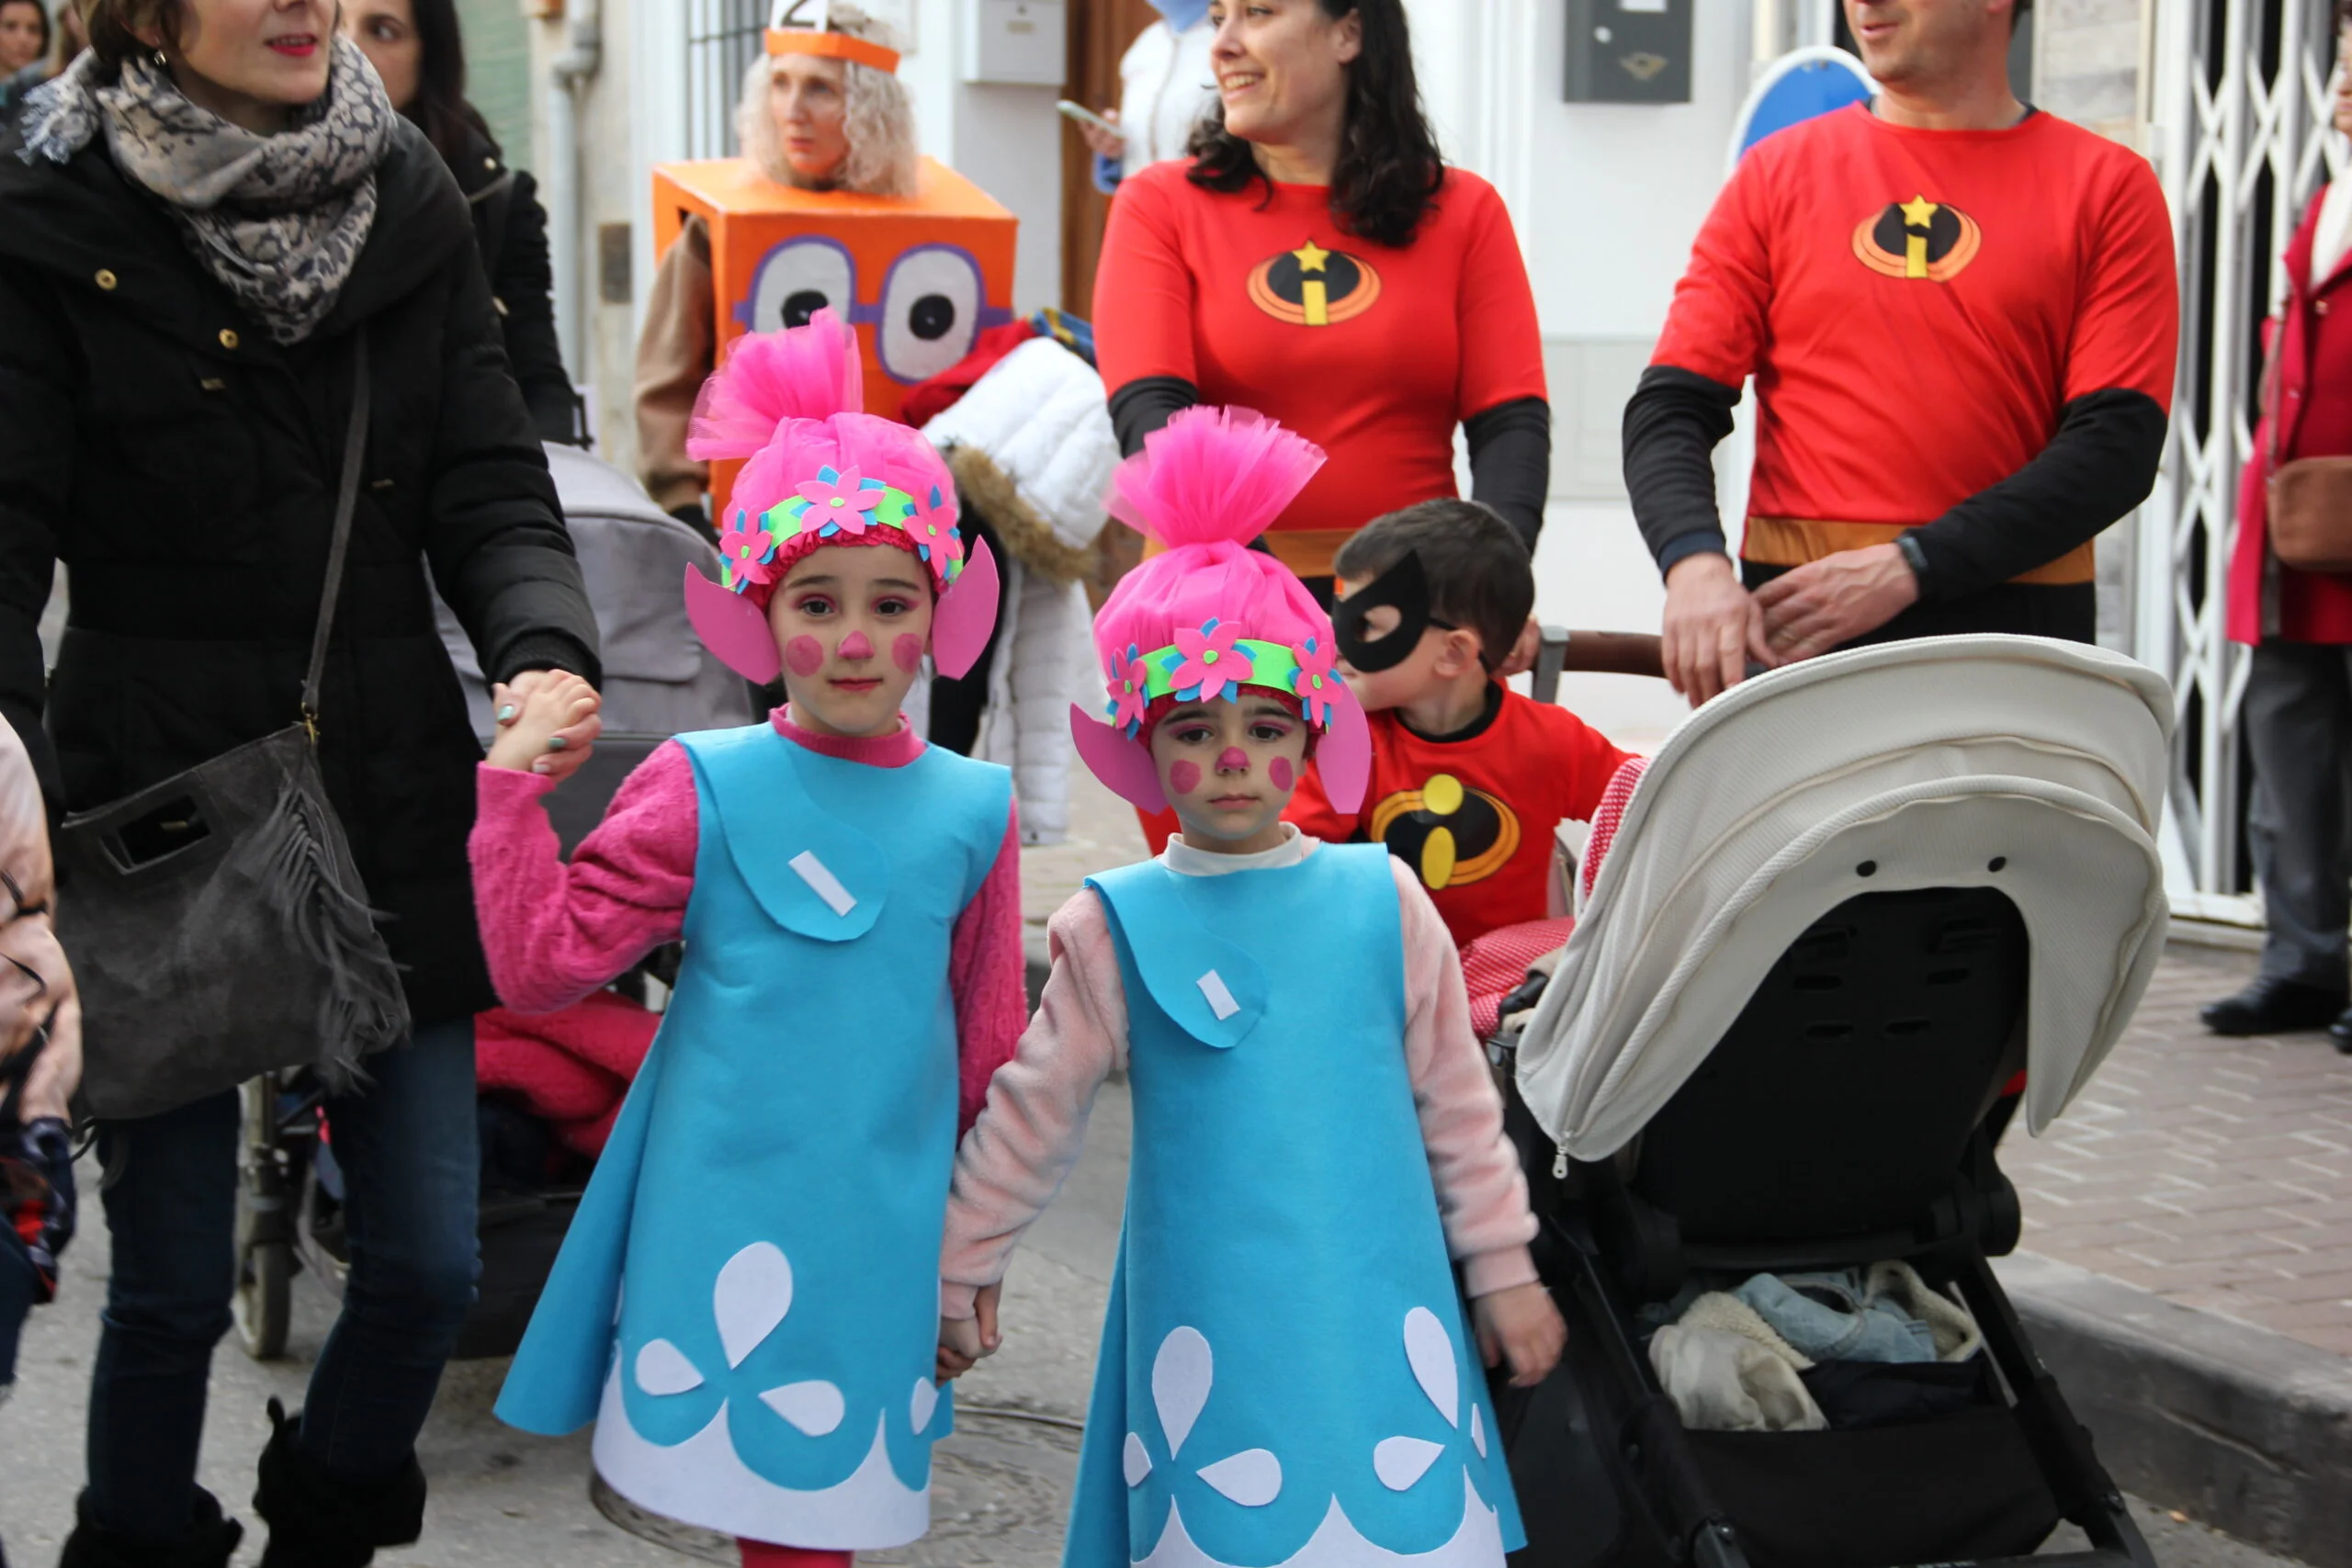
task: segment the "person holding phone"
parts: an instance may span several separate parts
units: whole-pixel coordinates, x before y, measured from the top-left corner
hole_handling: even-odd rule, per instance
[[[1120,63],[1121,98],[1119,107],[1096,116],[1065,101],[1065,111],[1076,121],[1094,158],[1093,181],[1106,194],[1114,192],[1123,180],[1155,163],[1185,157],[1193,129],[1216,99],[1215,74],[1209,54],[1216,29],[1209,20],[1209,0],[1151,0],[1161,19],[1146,28],[1127,49]]]

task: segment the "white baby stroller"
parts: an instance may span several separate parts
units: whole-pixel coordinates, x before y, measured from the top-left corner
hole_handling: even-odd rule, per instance
[[[2021,1216],[1995,1148],[2013,1108],[2037,1134],[2081,1090],[2129,1020],[2161,952],[2167,916],[2156,845],[2173,718],[2170,691],[2143,666],[2098,649],[2025,637],[1978,637],[1894,644],[1825,658],[1754,679],[1702,708],[1669,738],[1630,800],[1574,935],[1518,1044],[1513,1114],[1544,1228],[1538,1259],[1572,1328],[1569,1358],[1553,1382],[1504,1414],[1532,1546],[1516,1562],[1548,1568],[1692,1561],[1708,1568],[1860,1568],[2026,1558],[2064,1517],[2084,1529],[2094,1550],[2042,1562],[2152,1564],[2118,1494],[1985,1262],[2015,1247]],[[1677,1299],[1764,1275],[1853,1269],[1902,1262],[1973,1316],[1984,1348],[1933,1416],[1804,1430],[1687,1430],[1642,1343]]]
[[[603,668],[604,731],[587,764],[548,800],[549,817],[567,852],[597,823],[626,775],[668,738],[680,732],[745,725],[755,716],[753,692],[707,651],[688,621],[679,587],[685,565],[718,577],[718,550],[695,530],[658,508],[633,479],[577,447],[550,444],[545,449],[598,624]],[[234,1314],[242,1343],[257,1359],[275,1358],[286,1346],[293,1272],[306,1267],[339,1297],[345,1272],[336,1172],[321,1132],[320,1096],[302,1075],[277,1075],[244,1086],[245,1125],[238,1232],[241,1271]],[[510,1354],[530,1315],[578,1199],[581,1180],[526,1187],[486,1181],[480,1219],[482,1269],[478,1302],[457,1347],[460,1358]],[[489,689],[470,644],[447,606],[439,605],[440,632],[465,692],[477,734],[487,742],[492,728]],[[514,1116],[485,1100],[483,1136],[491,1143]],[[639,972],[616,986],[642,1001],[646,990]]]

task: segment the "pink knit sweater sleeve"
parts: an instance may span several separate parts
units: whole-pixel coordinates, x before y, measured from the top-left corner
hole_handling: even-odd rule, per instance
[[[1082,1151],[1087,1120],[1097,1092],[1125,1056],[1127,1022],[1118,962],[1102,904],[1091,890],[1080,890],[1053,917],[1048,928],[1052,968],[1035,1017],[1020,1037],[1012,1058],[987,1087],[985,1106],[958,1151],[948,1207],[942,1260],[942,1314],[952,1318],[971,1318],[977,1289],[1001,1280],[1020,1235],[1044,1211]]]
[[[469,843],[478,920],[493,985],[504,1005],[521,1013],[559,1011],[609,982],[650,950],[679,936],[692,887],[698,837],[697,796],[689,758],[674,740],[660,747],[623,782],[602,821],[565,862],[541,801],[555,785],[537,774],[481,764],[477,777],[478,816]]]
[[[1015,807],[996,859],[981,888],[956,920],[950,954],[950,981],[956,1010],[959,1048],[959,1137],[975,1123],[995,1073],[1012,1060],[1028,1017],[1020,880],[1019,834]]]
[[[1451,1255],[1464,1265],[1465,1291],[1474,1298],[1537,1280],[1530,1247],[1537,1228],[1515,1148],[1503,1129],[1502,1105],[1482,1046],[1472,1028],[1457,949],[1413,869],[1392,857],[1390,863],[1398,890],[1405,952],[1408,1014],[1405,1050],[1423,1137]]]

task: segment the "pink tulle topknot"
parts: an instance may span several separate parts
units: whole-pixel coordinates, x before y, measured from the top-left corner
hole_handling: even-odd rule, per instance
[[[1324,461],[1321,450],[1282,426],[1248,411],[1194,407],[1179,413],[1148,439],[1143,453],[1121,465],[1108,505],[1113,513],[1166,547],[1121,579],[1095,619],[1094,638],[1109,690],[1099,710],[1117,728],[1140,735],[1151,697],[1138,679],[1139,665],[1159,649],[1191,680],[1233,668],[1238,643],[1255,640],[1290,649],[1304,675],[1285,689],[1306,699],[1318,727],[1329,722],[1329,696],[1295,691],[1295,682],[1319,675],[1337,686],[1331,622],[1301,581],[1279,558],[1246,547],[1295,496]]]
[[[697,460],[745,459],[717,524],[729,589],[763,606],[793,565],[814,550],[832,545],[889,545],[918,554],[942,593],[961,571],[966,553],[953,479],[935,449],[920,433],[902,423],[863,412],[859,353],[853,331],[828,309],[802,327],[739,337],[698,398],[686,448]],[[808,503],[795,514],[778,511],[797,501]]]

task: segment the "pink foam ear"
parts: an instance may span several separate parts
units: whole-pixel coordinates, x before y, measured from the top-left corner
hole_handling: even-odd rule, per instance
[[[934,665],[940,673],[953,679],[965,675],[978,659],[995,629],[1001,590],[999,570],[986,542],[975,536],[960,574],[937,602],[932,631],[932,649]]]
[[[1342,683],[1332,700],[1328,728],[1318,742],[1315,756],[1327,798],[1334,810],[1344,815],[1358,812],[1368,784],[1373,755],[1367,718],[1351,692]]]
[[[766,684],[779,677],[781,658],[767,619],[755,604],[708,579],[689,563],[684,571],[684,599],[690,621],[707,649],[729,668],[755,684]]]
[[[1133,805],[1147,812],[1164,812],[1170,808],[1147,748],[1138,740],[1128,738],[1124,732],[1089,717],[1081,707],[1073,703],[1070,709],[1071,734],[1080,757],[1101,782]]]

